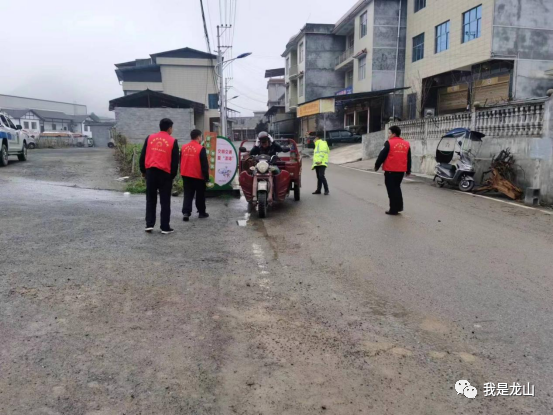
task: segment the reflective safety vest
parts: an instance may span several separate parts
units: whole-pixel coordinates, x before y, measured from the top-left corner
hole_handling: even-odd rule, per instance
[[[407,172],[408,166],[408,154],[410,147],[410,143],[407,141],[399,137],[394,137],[388,140],[390,148],[388,155],[386,159],[383,164],[383,170],[389,172]]]
[[[200,159],[200,153],[203,148],[201,144],[194,140],[189,143],[183,146],[181,152],[181,176],[199,179],[206,179],[203,177]]]
[[[156,168],[171,174],[172,151],[176,140],[166,132],[162,131],[158,133],[150,135],[148,138],[146,150],[145,165],[146,169],[152,168]]]
[[[326,141],[320,139],[315,142],[315,147],[314,151],[313,160],[312,170],[317,166],[323,166],[327,167],[329,159],[329,147]]]

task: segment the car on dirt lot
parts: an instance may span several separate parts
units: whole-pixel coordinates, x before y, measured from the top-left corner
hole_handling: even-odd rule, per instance
[[[27,150],[28,136],[22,129],[21,125],[15,125],[6,113],[0,112],[0,167],[6,166],[8,163],[9,156],[16,155],[20,161],[27,161]]]

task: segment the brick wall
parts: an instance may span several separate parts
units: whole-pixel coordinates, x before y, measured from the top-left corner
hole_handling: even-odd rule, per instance
[[[173,137],[179,140],[180,143],[190,140],[190,132],[193,127],[194,118],[193,109],[154,108],[115,108],[116,123],[116,130],[127,137],[131,142],[138,143],[142,143],[148,135],[159,131],[159,121],[164,118],[170,118],[174,123],[173,130]]]

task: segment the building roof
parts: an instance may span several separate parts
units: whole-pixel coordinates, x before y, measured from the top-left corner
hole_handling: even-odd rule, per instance
[[[158,57],[178,58],[199,59],[216,59],[217,57],[216,55],[187,47],[178,49],[153,54],[149,55],[154,59]]]
[[[12,118],[16,119],[20,119],[22,117],[30,111],[30,109],[1,109],[0,111],[4,112]]]
[[[119,81],[134,82],[162,82],[162,78],[160,66],[156,64],[152,64],[150,65],[144,65],[123,67],[119,67],[115,71]]]
[[[274,77],[283,76],[285,75],[285,68],[279,68],[275,69],[270,69],[266,70],[265,74],[265,78],[270,78]]]
[[[83,120],[86,119],[87,116],[74,116],[66,114],[62,112],[56,111],[43,110],[33,109],[33,112],[41,118],[44,119],[54,119],[59,120],[74,121],[74,117],[84,117]]]
[[[272,78],[268,80],[268,84],[280,84],[284,85],[285,84],[285,80],[282,78]]]
[[[205,105],[201,103],[196,102],[170,95],[146,89],[146,90],[125,96],[115,99],[109,101],[109,110],[112,111],[118,107],[147,108],[193,108],[195,112],[199,112],[203,113],[205,110]]]

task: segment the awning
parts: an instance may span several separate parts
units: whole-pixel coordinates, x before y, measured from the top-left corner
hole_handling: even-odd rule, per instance
[[[203,113],[205,110],[205,104],[200,103],[158,92],[147,89],[146,90],[114,99],[109,102],[109,110],[112,111],[118,107],[147,108],[193,108],[195,112]]]

